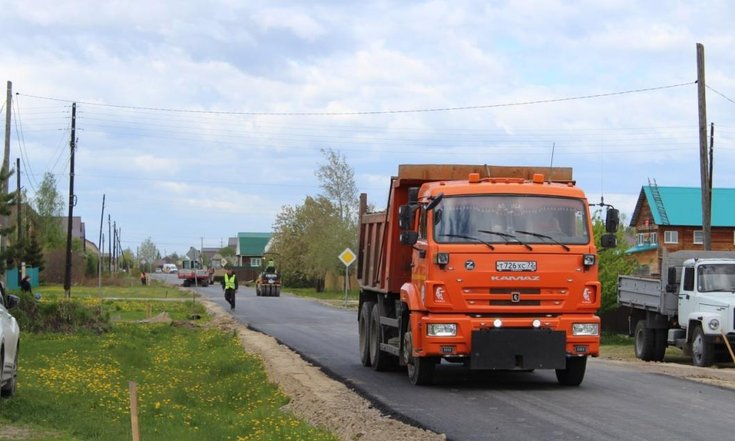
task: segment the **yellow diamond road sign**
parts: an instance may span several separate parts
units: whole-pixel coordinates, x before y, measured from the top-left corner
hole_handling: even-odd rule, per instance
[[[346,248],[343,252],[339,254],[338,258],[342,261],[345,266],[349,266],[356,260],[356,256],[353,251],[349,248]]]

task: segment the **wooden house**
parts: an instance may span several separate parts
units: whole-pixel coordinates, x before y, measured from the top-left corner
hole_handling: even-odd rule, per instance
[[[662,252],[664,248],[671,252],[682,250],[703,250],[702,208],[700,187],[670,187],[649,185],[642,187],[630,224],[636,231],[636,245],[625,251],[634,257],[642,267],[641,275],[659,275]],[[735,189],[712,189],[711,242],[713,251],[735,251]]]

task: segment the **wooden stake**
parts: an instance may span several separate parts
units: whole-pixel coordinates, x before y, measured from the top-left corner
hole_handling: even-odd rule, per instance
[[[132,441],[140,441],[140,434],[139,425],[138,410],[137,387],[136,383],[132,381],[129,381],[130,399],[131,427],[132,425]]]
[[[721,330],[721,334],[728,349],[732,359],[735,364],[735,353],[734,353],[729,341],[723,330]]]

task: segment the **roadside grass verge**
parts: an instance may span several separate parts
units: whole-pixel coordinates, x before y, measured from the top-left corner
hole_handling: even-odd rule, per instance
[[[152,280],[148,285],[134,284],[126,284],[118,286],[113,286],[109,285],[100,287],[76,285],[71,287],[71,298],[84,298],[93,297],[103,298],[107,297],[122,298],[149,298],[153,299],[172,298],[192,298],[192,293],[164,283],[156,280]],[[64,292],[63,285],[42,285],[34,289],[34,293],[41,294],[41,299],[55,300],[64,298]]]
[[[248,441],[253,440],[335,440],[335,436],[310,426],[279,409],[289,401],[267,378],[260,360],[244,352],[235,334],[198,326],[185,320],[171,324],[116,323],[105,333],[79,331],[72,333],[23,333],[20,354],[17,395],[9,400],[3,400],[0,426],[11,424],[21,429],[32,428],[32,435],[25,439],[50,440],[130,440],[131,436],[128,394],[128,380],[137,382],[141,439],[199,440],[204,439]],[[185,302],[155,302],[161,304],[173,318],[189,313]],[[114,301],[125,312],[139,312],[144,302]]]

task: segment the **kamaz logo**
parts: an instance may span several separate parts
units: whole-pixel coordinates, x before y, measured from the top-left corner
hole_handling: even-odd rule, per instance
[[[491,281],[540,281],[540,276],[491,276]]]

